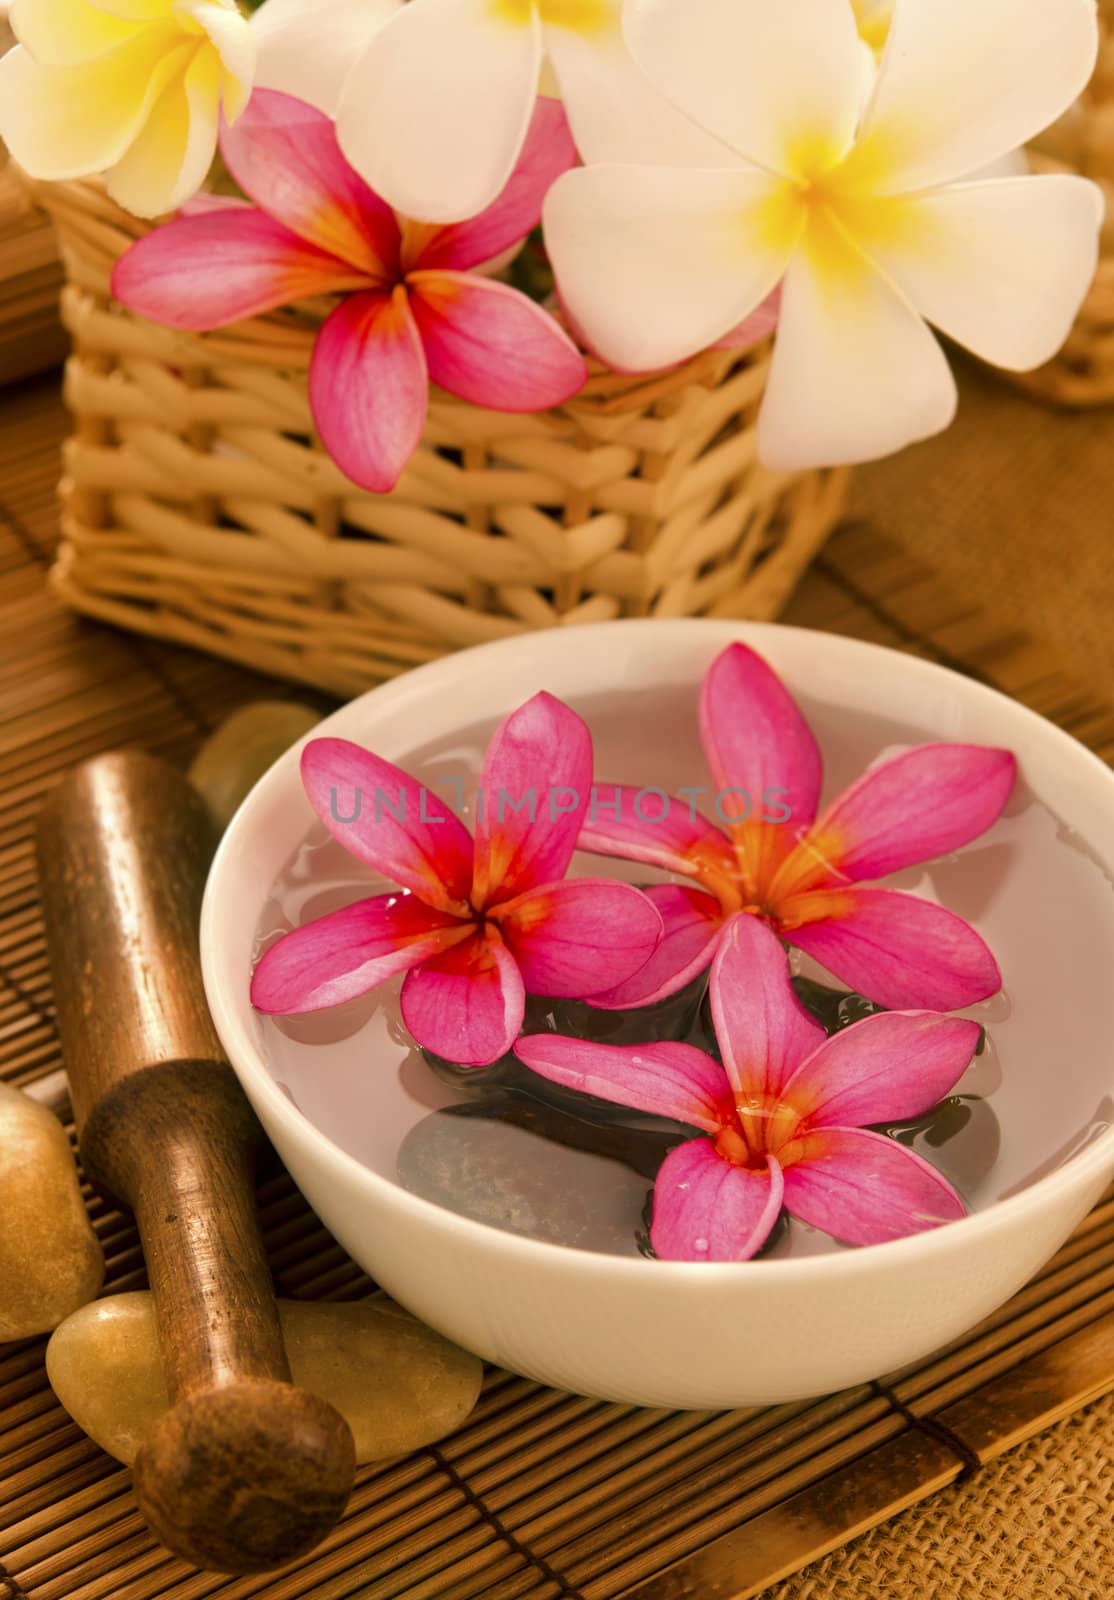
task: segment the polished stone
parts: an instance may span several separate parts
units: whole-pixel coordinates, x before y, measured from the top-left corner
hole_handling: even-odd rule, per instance
[[[68,1136],[54,1113],[13,1087],[0,1085],[0,1344],[47,1333],[98,1294],[104,1275],[103,1255],[86,1213]]]
[[[190,780],[202,796],[216,824],[223,829],[257,781],[288,750],[320,721],[319,714],[301,703],[290,701],[257,701],[232,712],[200,748],[189,771]]]
[[[479,1395],[483,1364],[419,1322],[382,1295],[367,1300],[335,1303],[279,1301],[280,1315],[293,1377],[296,1384],[330,1402],[348,1422],[355,1438],[357,1462],[364,1463],[404,1455],[451,1433],[467,1419]],[[129,1465],[169,1403],[157,1339],[153,1298],[145,1291],[108,1297],[74,1314],[54,1333],[47,1350],[47,1372],[57,1397],[79,1426],[110,1454]]]

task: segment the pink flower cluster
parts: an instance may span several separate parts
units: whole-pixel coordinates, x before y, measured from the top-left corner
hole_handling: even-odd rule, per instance
[[[144,236],[121,257],[112,276],[113,296],[133,311],[173,327],[207,332],[315,295],[344,293],[317,335],[309,375],[309,399],[315,425],[331,458],[353,482],[376,493],[392,490],[416,448],[425,426],[431,384],[480,406],[511,413],[543,411],[572,397],[588,378],[584,357],[552,316],[524,294],[487,274],[539,224],[544,197],[557,176],[576,165],[577,153],[561,106],[540,98],[518,165],[500,196],[486,211],[466,222],[442,227],[402,219],[367,185],[341,154],[333,121],[315,108],[277,91],[257,90],[242,116],[219,135],[223,162],[250,202],[199,196],[179,217]]]
[[[784,795],[790,821],[748,811],[718,828],[686,801],[650,817],[620,788],[614,808],[594,807],[592,737],[579,715],[548,694],[538,694],[501,723],[488,748],[480,783],[485,794],[561,791],[562,807],[484,806],[473,837],[453,812],[401,770],[343,739],[311,740],[301,762],[306,792],[320,820],[352,853],[401,886],[293,930],[263,955],[253,976],[252,1001],[264,1013],[304,1012],[338,1004],[404,972],[401,1012],[416,1042],[438,1055],[471,1066],[489,1065],[512,1049],[538,1075],[587,1094],[687,1123],[700,1132],[669,1155],[656,1182],[651,1242],[658,1256],[683,1260],[743,1260],[760,1248],[783,1208],[848,1243],[874,1243],[961,1217],[964,1202],[932,1166],[870,1126],[925,1114],[959,1082],[979,1041],[978,1024],[945,1014],[996,994],[1002,979],[992,954],[974,928],[929,900],[864,882],[957,850],[985,832],[999,816],[1015,783],[1015,758],[1007,751],[957,744],[921,745],[878,764],[820,812],[821,756],[805,718],[776,674],[753,650],[736,643],[712,663],[701,692],[701,731],[712,779],[720,792]],[[722,1064],[692,1045],[668,1042],[621,1047],[549,1035],[520,1036],[527,994],[584,999],[604,1009],[641,1007],[675,993],[709,967],[712,1016]],[[798,947],[886,1010],[828,1039],[794,995],[784,944]],[[606,879],[565,877],[576,848],[641,862],[684,880],[640,889]],[[335,796],[356,791],[395,794],[397,803],[339,815]]]

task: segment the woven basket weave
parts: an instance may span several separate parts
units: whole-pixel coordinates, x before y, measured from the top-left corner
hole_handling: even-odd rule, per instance
[[[1102,239],[1100,264],[1095,281],[1066,346],[1052,362],[1034,373],[1015,375],[1024,387],[1059,404],[1084,407],[1114,402],[1114,0],[1099,0],[1100,48],[1097,70],[1079,102],[1032,145],[1029,163],[1038,172],[1076,172],[1098,181],[1105,191],[1107,207]]]
[[[33,188],[59,231],[67,277],[62,313],[75,343],[65,386],[76,429],[66,451],[62,551],[52,581],[68,604],[111,622],[208,650],[269,672],[345,694],[453,649],[532,629],[626,616],[775,616],[831,528],[843,501],[846,472],[774,475],[755,464],[755,422],[769,367],[769,350],[708,353],[676,371],[637,380],[596,367],[584,393],[557,411],[525,417],[488,412],[435,391],[423,443],[398,488],[386,497],[360,492],[332,463],[313,434],[305,384],[313,337],[331,302],[315,301],[200,337],[151,324],[110,301],[111,265],[145,226],[117,208],[94,181]]]

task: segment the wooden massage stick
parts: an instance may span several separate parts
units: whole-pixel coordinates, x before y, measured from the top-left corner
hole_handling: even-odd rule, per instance
[[[102,756],[74,769],[49,800],[39,824],[40,869],[57,1015],[83,1162],[91,1183],[134,1212],[148,1269],[172,1408],[145,1443],[135,1464],[135,1491],[147,1523],[168,1547],[194,1565],[235,1574],[269,1570],[305,1554],[335,1525],[345,1507],[354,1475],[354,1445],[348,1425],[328,1403],[293,1386],[256,1212],[252,1168],[263,1133],[223,1053],[205,1003],[197,944],[201,896],[215,840],[203,804],[184,777],[153,757],[131,752]]]

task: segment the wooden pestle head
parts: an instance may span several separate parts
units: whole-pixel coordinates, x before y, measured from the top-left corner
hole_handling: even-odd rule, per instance
[[[350,1429],[328,1402],[286,1383],[248,1377],[219,1389],[192,1395],[164,1416],[141,1448],[133,1468],[137,1498],[148,1524],[160,1539],[184,1559],[197,1566],[235,1574],[247,1574],[282,1566],[311,1550],[344,1513],[355,1469],[355,1449]]]
[[[333,1407],[293,1387],[255,1208],[252,1169],[262,1132],[222,1052],[205,1003],[198,947],[200,904],[215,837],[202,802],[182,775],[148,755],[121,753],[100,757],[72,771],[52,797],[39,822],[39,861],[57,1013],[83,1160],[91,1181],[135,1211],[151,1283],[172,1408],[135,1462],[139,1506],[167,1546],[197,1565],[242,1574],[283,1565],[314,1547],[342,1515],[354,1475],[354,1446],[349,1428]]]

